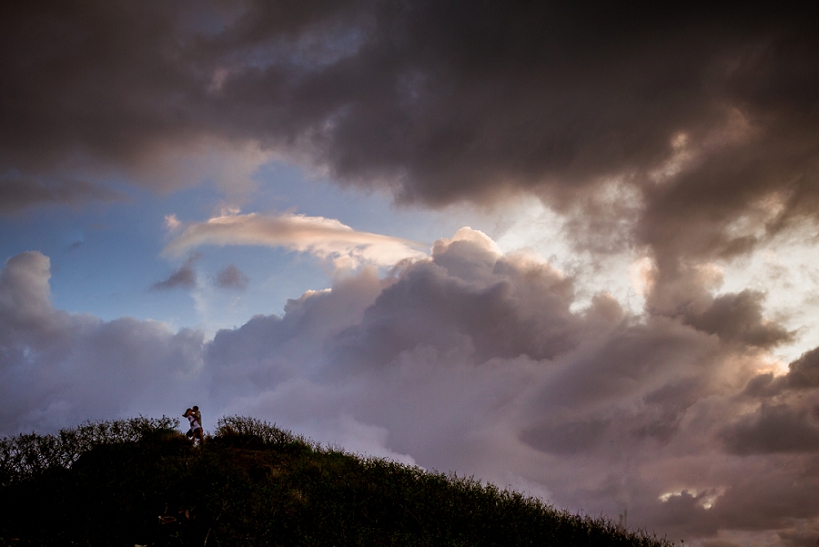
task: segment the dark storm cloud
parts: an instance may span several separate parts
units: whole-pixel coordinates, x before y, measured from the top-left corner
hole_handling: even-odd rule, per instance
[[[216,283],[218,287],[228,289],[236,289],[241,290],[246,289],[250,279],[237,267],[233,264],[230,264],[218,272],[216,276]]]
[[[679,432],[682,420],[688,411],[697,401],[703,392],[708,390],[707,381],[696,378],[686,378],[666,383],[659,388],[645,395],[642,401],[646,410],[646,419],[631,431],[636,438],[652,438],[662,443],[667,443]]]
[[[760,374],[750,379],[744,390],[744,394],[754,397],[764,398],[776,396],[790,390],[798,393],[816,389],[819,385],[819,347],[804,353],[788,365],[789,371],[783,376],[776,377],[771,373]]]
[[[33,177],[24,177],[13,174],[0,177],[0,214],[8,214],[18,212],[33,206],[47,204],[73,204],[91,200],[113,201],[124,198],[121,194],[100,185],[80,180],[61,180],[45,182]]]
[[[194,268],[195,263],[201,258],[201,254],[195,253],[178,269],[173,272],[167,279],[156,283],[151,286],[151,290],[163,290],[181,288],[189,289],[195,287],[197,282],[196,275]]]
[[[678,494],[670,496],[658,512],[657,518],[667,529],[693,522],[697,523],[698,532],[713,535],[718,531],[719,524],[714,514],[705,509],[702,505],[708,494],[684,490]]]
[[[439,205],[463,200],[482,200],[513,189],[527,188],[593,231],[577,242],[600,250],[636,242],[654,246],[662,269],[679,253],[702,257],[732,256],[817,211],[819,88],[819,40],[811,22],[817,18],[815,5],[729,2],[714,4],[563,3],[430,1],[236,2],[185,2],[30,2],[3,7],[0,100],[0,167],[37,178],[63,167],[89,173],[102,166],[139,172],[152,169],[158,152],[173,150],[180,154],[208,142],[240,145],[249,141],[325,172],[341,183],[391,189],[400,201]],[[600,198],[606,180],[618,180],[631,197],[615,206]],[[739,234],[730,224],[755,212],[757,230]],[[173,177],[145,177],[146,183],[170,188],[182,183]],[[619,210],[604,222],[595,213]],[[607,243],[613,226],[620,235]]]
[[[739,528],[748,530],[783,529],[778,534],[787,535],[797,532],[805,533],[809,529],[816,530],[815,520],[809,518],[819,510],[814,494],[819,481],[810,457],[800,457],[793,454],[771,454],[764,458],[761,465],[746,465],[744,477],[739,473],[733,474],[731,487],[715,503],[716,514],[721,522],[732,522]],[[787,527],[796,519],[808,519],[802,529]],[[784,469],[791,465],[802,465],[801,469],[788,471]],[[751,461],[752,457],[743,461]]]
[[[819,347],[802,354],[797,360],[789,364],[789,371],[786,377],[788,386],[797,389],[810,389],[819,387]]]
[[[609,420],[598,419],[564,423],[555,426],[545,425],[523,432],[521,439],[528,444],[540,450],[551,453],[564,454],[574,454],[591,450],[604,440],[602,435],[609,425]]]
[[[819,449],[819,426],[813,422],[806,411],[782,405],[775,406],[764,404],[757,413],[747,416],[724,433],[724,438],[730,451],[743,455],[758,453],[797,452],[813,452]]]
[[[718,335],[722,339],[728,341],[736,341],[748,346],[769,347],[791,340],[794,336],[780,325],[765,321],[762,314],[763,294],[746,290],[739,293],[731,293],[714,298],[709,307],[702,312],[697,314],[688,312],[685,318],[687,323],[702,331]]]
[[[708,264],[694,264],[682,259],[667,260],[660,258],[661,263],[650,273],[649,288],[646,294],[646,313],[656,317],[674,317],[700,331],[717,336],[724,342],[734,343],[738,347],[770,349],[794,340],[796,333],[787,329],[781,324],[766,318],[763,312],[766,295],[758,291],[747,290],[715,296],[714,292],[722,285],[722,272]]]

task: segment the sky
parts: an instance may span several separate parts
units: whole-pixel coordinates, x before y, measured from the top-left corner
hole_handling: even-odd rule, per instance
[[[660,3],[402,1],[103,0],[4,3],[0,14],[0,435],[53,431],[89,420],[136,416],[177,416],[196,403],[211,431],[221,415],[250,414],[326,444],[514,488],[564,509],[617,520],[698,547],[815,546],[819,537],[819,40],[817,5],[772,2]]]

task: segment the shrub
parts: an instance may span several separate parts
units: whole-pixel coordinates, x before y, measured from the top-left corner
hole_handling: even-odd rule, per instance
[[[180,423],[177,419],[164,416],[160,419],[140,417],[109,421],[87,422],[74,428],[61,429],[57,434],[22,434],[0,439],[0,484],[4,485],[55,468],[69,469],[80,456],[98,445],[141,441],[146,438],[153,436],[173,433]]]
[[[253,445],[260,445],[279,448],[289,446],[296,446],[302,448],[317,448],[314,443],[301,436],[295,434],[290,431],[281,429],[274,424],[251,417],[234,415],[219,418],[216,431],[215,437],[230,444]]]

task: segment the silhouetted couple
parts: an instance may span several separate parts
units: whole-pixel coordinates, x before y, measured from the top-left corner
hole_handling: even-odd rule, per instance
[[[183,416],[189,420],[190,428],[186,435],[194,445],[201,444],[203,441],[203,433],[201,417],[201,413],[197,405],[191,408],[187,408]]]

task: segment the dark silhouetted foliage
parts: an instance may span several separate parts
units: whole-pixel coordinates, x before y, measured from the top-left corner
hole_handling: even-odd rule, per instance
[[[0,438],[0,485],[44,472],[50,469],[71,467],[81,455],[102,444],[129,443],[140,441],[147,437],[163,436],[175,433],[179,423],[178,419],[164,416],[160,419],[140,417],[124,420],[87,422],[77,427],[64,429],[55,435],[23,434],[8,438]]]
[[[214,435],[197,449],[181,434],[172,430],[173,419],[135,420],[84,425],[55,436],[22,435],[3,440],[2,466],[6,477],[0,489],[0,503],[7,508],[0,526],[0,545],[70,545],[113,546],[156,545],[253,546],[412,546],[665,547],[671,542],[621,530],[610,521],[572,515],[517,493],[486,486],[472,479],[426,472],[419,468],[380,459],[363,458],[319,446],[299,436],[253,418],[234,416],[222,418]],[[40,459],[34,452],[43,449]]]

